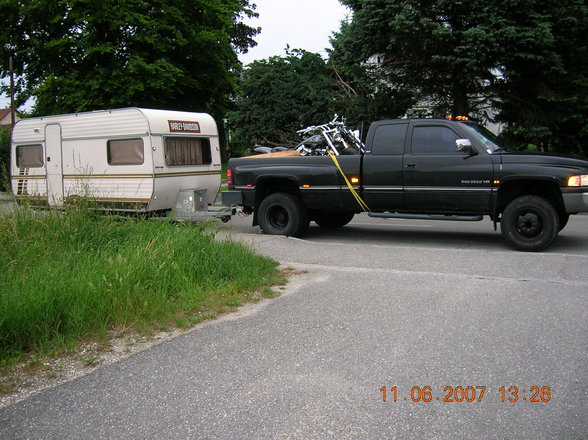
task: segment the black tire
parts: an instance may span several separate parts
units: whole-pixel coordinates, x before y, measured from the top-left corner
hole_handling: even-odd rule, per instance
[[[513,248],[523,251],[540,251],[546,249],[555,239],[560,229],[560,218],[557,211],[551,203],[542,197],[529,195],[516,198],[508,204],[502,214],[501,223],[501,231],[504,238]]]
[[[342,227],[346,225],[352,220],[354,216],[353,212],[340,212],[320,212],[316,214],[314,220],[320,227],[327,228],[338,228]]]
[[[287,193],[273,193],[266,197],[261,203],[259,209],[258,221],[261,228],[264,233],[270,235],[281,235],[297,237],[301,235],[308,229],[309,223],[309,219],[307,211],[300,198],[295,195]]]

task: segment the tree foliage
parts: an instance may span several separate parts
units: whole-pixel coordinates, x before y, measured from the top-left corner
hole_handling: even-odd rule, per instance
[[[533,143],[547,149],[586,153],[588,110],[587,50],[588,8],[585,0],[571,0],[564,2],[553,0],[436,0],[428,2],[417,0],[388,1],[384,0],[341,0],[355,12],[345,36],[346,42],[340,46],[357,65],[384,76],[384,84],[400,87],[430,106],[437,116],[448,114],[467,114],[497,119],[509,124],[511,139],[521,144]]]
[[[245,69],[240,81],[240,94],[235,104],[235,111],[230,114],[233,137],[231,145],[234,154],[243,154],[256,144],[273,145],[296,145],[301,139],[296,135],[296,131],[307,126],[321,124],[329,121],[337,114],[345,118],[349,126],[355,128],[365,127],[375,119],[392,118],[403,114],[413,101],[409,92],[386,86],[379,78],[368,74],[351,59],[348,52],[338,48],[350,42],[345,25],[332,41],[334,47],[327,62],[320,55],[302,50],[287,50],[285,56],[275,56],[265,60],[255,61]]]
[[[14,56],[19,104],[32,95],[36,98],[35,114],[47,114],[131,106],[219,112],[225,106],[228,96],[236,87],[235,70],[240,66],[237,51],[245,51],[254,44],[252,37],[259,31],[240,23],[240,17],[256,14],[247,0],[1,0],[2,12],[0,35],[3,43],[0,50],[3,59]]]
[[[385,72],[379,69],[374,69],[367,63],[359,63],[356,50],[357,39],[354,34],[352,24],[343,21],[340,31],[334,34],[331,43],[333,47],[330,51],[329,64],[331,68],[334,82],[334,98],[335,108],[338,113],[347,116],[349,125],[356,128],[365,127],[374,120],[396,118],[405,114],[406,110],[416,103],[416,99],[411,89],[406,88],[399,84],[390,82]]]
[[[367,62],[376,58],[371,67],[385,75],[389,83],[409,90],[419,98],[427,100],[438,113],[466,114],[475,110],[473,98],[484,91],[485,82],[493,79],[492,70],[500,47],[499,40],[500,26],[493,15],[493,8],[487,0],[439,0],[428,2],[417,0],[390,1],[384,0],[347,0],[342,1],[354,10],[353,20],[350,25],[353,42],[349,48],[357,60]]]
[[[502,63],[502,78],[497,83],[497,94],[500,99],[495,103],[500,110],[499,118],[509,125],[505,134],[514,144],[532,144],[543,149],[559,152],[578,153],[588,156],[588,39],[588,4],[583,0],[560,1],[531,1],[532,8],[512,14],[503,22],[509,34],[508,50],[504,55]]]
[[[328,65],[318,54],[296,49],[287,51],[285,57],[275,56],[265,60],[254,61],[243,73],[240,83],[240,94],[235,104],[236,109],[230,116],[231,125],[234,130],[231,148],[235,150],[247,150],[256,144],[277,145],[292,144],[297,142],[296,131],[307,126],[326,122],[333,118],[333,101],[332,82]]]

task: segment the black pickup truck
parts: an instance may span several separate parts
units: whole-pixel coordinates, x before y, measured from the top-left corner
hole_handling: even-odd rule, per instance
[[[363,154],[330,156],[269,157],[260,156],[230,159],[228,175],[229,191],[223,193],[223,204],[240,205],[245,213],[253,213],[253,225],[259,225],[264,233],[294,236],[303,235],[312,220],[321,227],[332,228],[341,227],[350,222],[355,214],[367,210],[372,217],[477,221],[488,215],[495,225],[500,222],[503,238],[515,249],[526,251],[539,251],[548,247],[565,226],[571,214],[588,211],[588,160],[576,157],[548,154],[515,153],[502,148],[491,132],[473,122],[437,119],[399,119],[373,122],[368,132]]]

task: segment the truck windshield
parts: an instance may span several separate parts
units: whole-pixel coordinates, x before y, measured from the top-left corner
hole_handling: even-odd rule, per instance
[[[507,151],[507,148],[501,145],[498,139],[494,134],[484,127],[475,123],[468,122],[463,124],[471,136],[481,143],[489,154],[491,154],[500,150]]]

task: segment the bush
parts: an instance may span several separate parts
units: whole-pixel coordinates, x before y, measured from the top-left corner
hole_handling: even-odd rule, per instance
[[[10,132],[8,129],[0,130],[0,191],[10,191]]]

